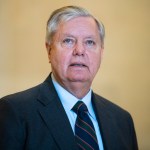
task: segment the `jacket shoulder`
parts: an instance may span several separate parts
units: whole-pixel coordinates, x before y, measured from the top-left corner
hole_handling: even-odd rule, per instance
[[[27,100],[37,96],[39,92],[41,84],[40,84],[36,86],[25,90],[23,91],[22,91],[8,95],[5,96],[0,99],[0,103],[2,103],[2,101],[15,102],[16,100],[16,102],[21,100],[23,102],[25,100]]]
[[[120,106],[109,100],[95,93],[94,92],[94,96],[96,100],[95,102],[96,102],[98,106],[101,106],[110,112],[112,112],[113,115],[114,113],[119,115],[123,114],[126,115],[131,116],[129,112]]]

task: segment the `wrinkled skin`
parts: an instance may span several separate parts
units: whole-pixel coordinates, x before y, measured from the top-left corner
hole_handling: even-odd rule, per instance
[[[81,98],[85,96],[89,90],[93,80],[100,66],[103,49],[100,38],[97,25],[93,19],[89,17],[77,17],[59,25],[57,31],[54,36],[53,38],[53,42],[50,44],[46,43],[46,44],[49,60],[50,61],[53,74],[59,84],[60,84],[67,90],[71,93],[78,98]],[[76,40],[75,46],[72,48],[64,48],[62,45],[62,41],[67,37],[72,38]],[[88,49],[85,43],[88,40],[88,45],[92,46]],[[94,45],[89,45],[93,42],[89,42],[89,39],[93,41],[94,41]],[[69,42],[67,41],[70,44]]]

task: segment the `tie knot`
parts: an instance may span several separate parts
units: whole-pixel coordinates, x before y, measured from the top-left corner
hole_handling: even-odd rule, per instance
[[[74,105],[75,106],[71,109],[77,114],[81,113],[86,112],[84,113],[88,112],[87,106],[83,103],[85,102],[79,101]]]

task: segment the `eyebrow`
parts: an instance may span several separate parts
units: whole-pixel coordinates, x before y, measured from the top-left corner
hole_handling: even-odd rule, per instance
[[[69,37],[75,38],[76,37],[72,35],[67,33],[66,35],[66,33],[62,35],[62,37],[66,37],[64,36]]]
[[[63,37],[67,36],[65,37],[77,38],[75,36],[69,33],[65,33],[61,36]],[[87,35],[87,36],[83,38],[85,39],[95,39],[97,38],[93,35]]]

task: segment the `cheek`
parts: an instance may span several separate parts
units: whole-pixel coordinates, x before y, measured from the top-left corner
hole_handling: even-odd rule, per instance
[[[95,70],[99,69],[101,61],[101,55],[98,53],[95,54],[90,56],[92,56],[92,59],[89,60],[91,60],[91,64],[90,62],[92,69],[93,67],[93,70],[97,71]]]
[[[61,51],[53,51],[51,54],[50,58],[51,60],[51,65],[55,68],[61,70],[62,70],[66,69],[69,59],[65,53]]]

